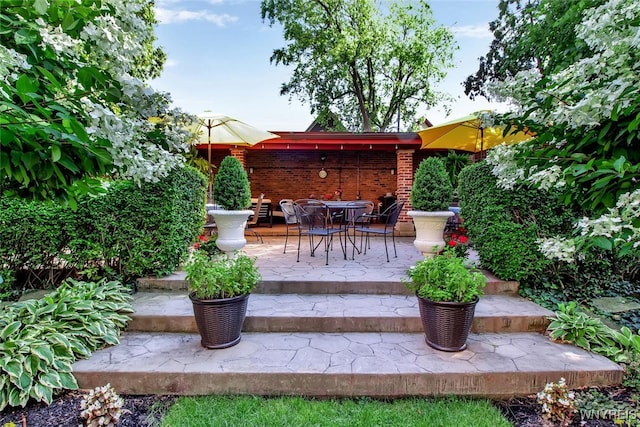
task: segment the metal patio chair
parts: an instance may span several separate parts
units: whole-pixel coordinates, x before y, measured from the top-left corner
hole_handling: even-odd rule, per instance
[[[365,239],[363,252],[364,251],[365,256],[368,247],[370,249],[370,234],[381,235],[384,237],[385,250],[386,254],[387,262],[389,262],[387,239],[388,234],[392,236],[395,257],[397,258],[397,252],[395,242],[395,227],[404,204],[404,202],[396,202],[387,208],[384,212],[377,214],[362,215],[362,221],[369,220],[363,225],[356,225],[354,228],[354,232],[361,232],[361,251],[363,236]],[[372,226],[373,222],[383,223],[384,227],[376,226]]]

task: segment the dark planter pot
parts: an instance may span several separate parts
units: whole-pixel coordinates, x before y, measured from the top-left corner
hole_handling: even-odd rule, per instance
[[[442,302],[437,302],[422,298],[418,296],[419,307],[422,322],[426,337],[425,340],[428,345],[438,350],[452,352],[465,350],[466,343],[472,324],[478,297],[473,301],[468,303]]]
[[[241,331],[246,313],[249,294],[231,298],[204,300],[196,298],[194,293],[190,293],[189,297],[192,301],[195,319],[201,338],[201,345],[206,348],[213,349],[220,349],[230,347],[237,344],[241,338]]]

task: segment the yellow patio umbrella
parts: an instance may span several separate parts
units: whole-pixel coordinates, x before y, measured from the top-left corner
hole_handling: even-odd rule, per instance
[[[475,153],[486,151],[486,150],[502,143],[511,144],[522,142],[534,138],[533,134],[520,131],[513,133],[511,130],[507,135],[503,135],[505,126],[483,126],[481,116],[485,112],[481,111],[417,132],[422,141],[421,149],[447,149],[465,151]]]

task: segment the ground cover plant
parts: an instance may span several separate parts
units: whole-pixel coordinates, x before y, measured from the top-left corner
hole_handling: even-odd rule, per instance
[[[31,400],[51,403],[56,392],[78,388],[72,373],[72,365],[75,360],[89,357],[92,352],[105,346],[119,344],[119,335],[129,320],[127,313],[132,313],[131,298],[128,289],[118,282],[77,282],[70,279],[52,293],[40,299],[31,299],[4,305],[0,317],[0,411],[9,406],[24,406]]]

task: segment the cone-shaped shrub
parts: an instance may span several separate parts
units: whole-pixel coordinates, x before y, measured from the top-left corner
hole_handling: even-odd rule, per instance
[[[415,174],[410,200],[411,200],[412,209],[423,211],[446,211],[450,205],[453,195],[453,187],[450,179],[443,162],[440,158],[434,157],[428,157],[421,162]]]
[[[246,173],[240,161],[236,158],[232,156],[227,156],[222,161],[219,167],[214,182],[214,202],[226,210],[242,210],[251,207],[251,199],[250,184]]]

